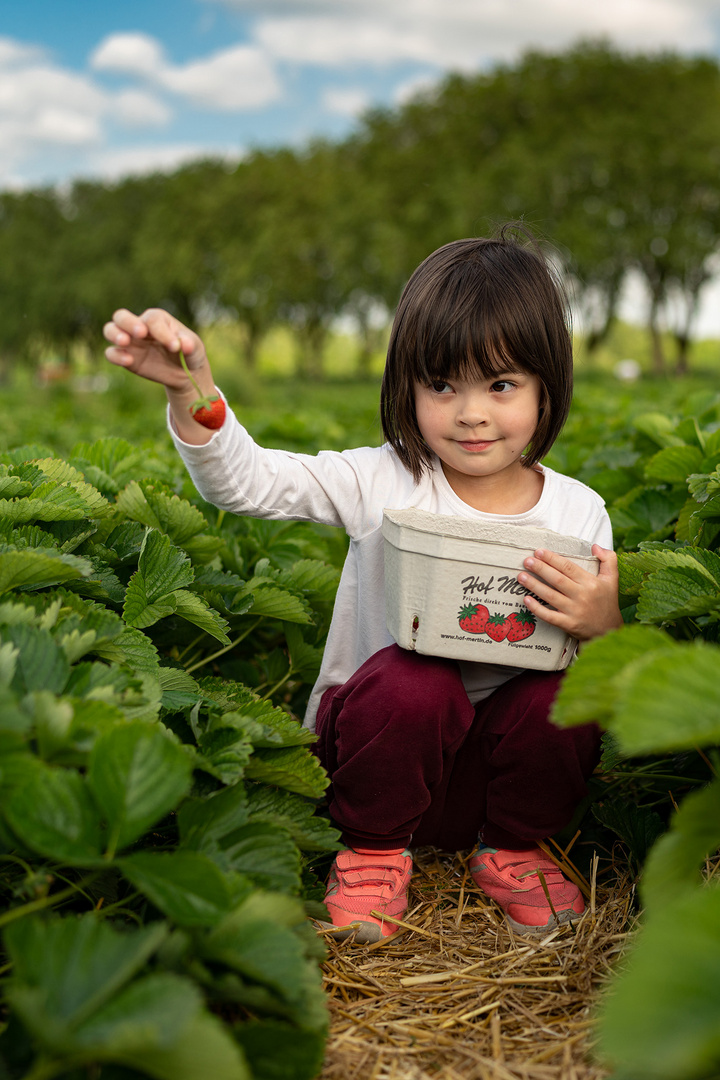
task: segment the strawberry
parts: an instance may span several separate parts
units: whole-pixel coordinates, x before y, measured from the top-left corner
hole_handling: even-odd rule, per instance
[[[508,616],[508,621],[510,625],[507,636],[508,642],[519,642],[532,635],[534,632],[536,624],[535,616],[527,610],[523,610],[519,612],[514,612]]]
[[[180,351],[179,357],[183,368],[199,396],[188,408],[194,420],[206,428],[215,430],[221,428],[225,419],[226,407],[222,398],[216,394],[212,396],[203,395],[196,381],[189,370],[182,351]]]
[[[215,430],[222,427],[225,419],[226,409],[225,402],[217,394],[210,398],[202,397],[194,402],[190,408],[193,418],[204,427]]]
[[[460,628],[469,633],[478,634],[484,633],[489,615],[488,608],[480,604],[462,606],[458,616]]]
[[[486,632],[491,639],[497,642],[504,640],[507,636],[511,625],[509,619],[500,612],[488,618]]]

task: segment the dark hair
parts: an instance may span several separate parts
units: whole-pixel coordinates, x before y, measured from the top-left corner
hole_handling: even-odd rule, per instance
[[[416,269],[404,289],[393,322],[382,386],[380,407],[384,435],[417,481],[434,458],[419,432],[415,410],[415,386],[446,378],[489,378],[502,371],[520,370],[538,376],[541,386],[539,423],[521,463],[529,469],[548,452],[564,425],[572,398],[572,346],[568,304],[561,285],[539,248],[523,226],[504,226],[496,238],[473,238],[454,241],[433,252]]]

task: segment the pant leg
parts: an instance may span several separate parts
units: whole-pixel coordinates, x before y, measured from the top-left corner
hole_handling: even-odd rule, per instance
[[[452,773],[452,765],[475,720],[475,711],[463,687],[456,661],[424,656],[392,645],[371,657],[345,685],[326,691],[318,711],[316,752],[330,775],[329,810],[348,845],[379,849],[407,846],[420,821]]]
[[[586,782],[600,758],[600,730],[593,724],[567,729],[558,728],[549,721],[549,713],[560,684],[562,673],[527,671],[507,682],[476,707],[476,717],[460,752],[455,757],[442,806],[434,805],[416,830],[415,843],[432,843],[449,850],[471,846],[479,831],[485,843],[498,848],[523,849],[555,833],[567,825],[587,791]]]

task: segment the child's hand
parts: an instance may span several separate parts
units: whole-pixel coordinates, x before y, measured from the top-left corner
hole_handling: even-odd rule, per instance
[[[103,328],[104,337],[111,343],[105,354],[109,361],[147,379],[160,383],[173,391],[190,391],[191,384],[181,365],[179,354],[182,350],[190,370],[199,374],[207,362],[204,346],[200,338],[167,312],[160,309],[150,309],[138,316],[125,309],[119,309]]]
[[[595,576],[564,557],[550,551],[540,550],[524,560],[524,567],[532,573],[518,573],[518,582],[552,607],[547,607],[532,596],[525,596],[525,604],[536,617],[563,630],[581,641],[589,640],[623,625],[618,602],[618,566],[616,553],[595,544],[591,552],[600,560],[599,575]]]
[[[164,386],[177,432],[185,442],[197,445],[207,443],[213,435],[209,427],[216,428],[222,425],[225,411],[224,402],[220,413],[211,412],[214,422],[207,426],[200,413],[209,413],[206,407],[197,412],[198,405],[217,397],[213,379],[203,343],[199,337],[167,312],[160,309],[149,309],[139,316],[121,308],[104,327],[104,336],[112,344],[105,350],[108,361]],[[180,356],[181,352],[192,378],[184,370]]]

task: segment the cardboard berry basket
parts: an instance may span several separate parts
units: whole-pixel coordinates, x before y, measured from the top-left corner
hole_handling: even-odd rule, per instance
[[[389,631],[399,646],[425,654],[540,670],[566,669],[575,654],[577,641],[558,628],[534,618],[522,601],[529,590],[518,583],[517,575],[523,568],[523,560],[541,548],[559,553],[595,575],[600,567],[588,542],[538,528],[484,522],[462,517],[438,515],[415,509],[384,511],[383,522],[387,623]]]

